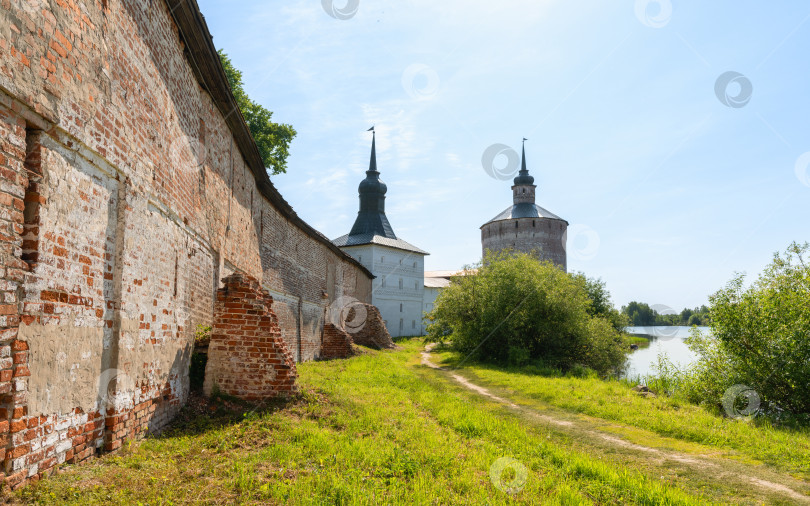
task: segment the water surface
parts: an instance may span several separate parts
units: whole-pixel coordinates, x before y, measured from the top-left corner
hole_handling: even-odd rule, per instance
[[[670,361],[681,367],[689,365],[696,360],[696,356],[689,350],[684,341],[693,327],[667,326],[652,326],[650,327],[628,327],[627,332],[633,334],[643,334],[651,340],[648,346],[643,345],[637,350],[632,352],[628,357],[628,368],[626,376],[632,378],[649,374],[654,374],[653,365],[657,363],[657,358],[660,353],[666,353]],[[697,327],[704,333],[709,332],[709,327]]]

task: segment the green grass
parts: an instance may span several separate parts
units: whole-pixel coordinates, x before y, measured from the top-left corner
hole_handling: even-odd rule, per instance
[[[638,335],[626,334],[628,343],[646,347],[650,345],[650,339],[643,337]]]
[[[632,382],[592,378],[550,377],[528,373],[527,369],[505,368],[489,365],[465,362],[458,372],[485,387],[507,391],[511,400],[541,409],[550,406],[570,412],[628,425],[666,437],[730,451],[740,460],[751,462],[764,462],[804,480],[810,479],[810,428],[794,429],[774,426],[764,418],[754,421],[727,418],[713,410],[692,404],[678,398],[659,394],[657,398],[651,399],[641,397],[630,390]],[[460,356],[454,352],[445,349],[433,352],[437,362],[449,368],[460,362]],[[633,431],[624,430],[626,435]]]
[[[235,415],[225,410],[209,415],[187,416],[185,422],[163,436],[132,444],[128,449],[85,465],[69,467],[65,471],[15,493],[15,500],[43,504],[178,504],[182,503],[393,504],[706,504],[706,498],[684,492],[659,476],[649,476],[576,449],[540,424],[531,424],[502,406],[461,388],[442,373],[418,365],[419,340],[401,341],[402,351],[371,353],[343,361],[308,363],[298,366],[305,393],[299,399],[259,412]],[[490,475],[494,463],[505,456],[526,469],[526,484],[513,495],[496,488]],[[515,478],[515,467],[501,475],[507,482]]]

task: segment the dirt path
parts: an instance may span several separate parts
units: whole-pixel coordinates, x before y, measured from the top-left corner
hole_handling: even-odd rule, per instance
[[[485,388],[470,381],[466,378],[439,366],[431,361],[430,353],[436,344],[429,344],[421,354],[421,363],[430,368],[447,372],[450,377],[464,387],[496,402],[503,404],[529,418],[552,425],[566,432],[575,433],[577,437],[586,437],[601,444],[632,451],[646,459],[654,459],[659,462],[674,461],[696,473],[709,481],[727,484],[731,482],[737,482],[758,488],[765,497],[781,496],[797,503],[810,504],[810,498],[801,491],[808,491],[808,484],[785,475],[778,475],[778,482],[772,480],[777,476],[762,466],[755,467],[726,459],[705,455],[697,456],[649,447],[628,441],[607,432],[594,428],[585,421],[567,420],[557,416],[539,413],[537,410],[518,405],[508,399],[495,395]]]

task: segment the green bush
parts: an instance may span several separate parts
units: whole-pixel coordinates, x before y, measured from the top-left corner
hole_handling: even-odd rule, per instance
[[[744,275],[738,275],[710,298],[711,334],[703,335],[695,329],[686,342],[699,357],[698,361],[684,372],[681,388],[690,400],[721,406],[726,395],[726,412],[730,411],[728,402],[738,403],[739,399],[728,399],[728,394],[735,385],[743,385],[755,393],[764,411],[772,414],[789,413],[795,415],[810,414],[810,267],[805,261],[810,245],[793,243],[783,256],[777,253],[772,262],[750,287],[744,287]]]
[[[440,341],[447,339],[447,332],[454,348],[478,360],[519,366],[539,359],[546,366],[566,372],[576,365],[585,366],[604,376],[623,368],[629,347],[624,335],[617,331],[609,318],[588,314],[593,308],[584,276],[568,274],[549,262],[541,262],[526,254],[507,252],[489,255],[465,276],[459,276],[441,293],[428,317],[429,339]]]
[[[591,316],[598,316],[607,319],[617,331],[623,332],[626,327],[630,325],[630,320],[627,315],[621,312],[614,307],[612,303],[610,294],[606,287],[606,283],[601,279],[588,278],[582,273],[575,273],[574,276],[579,277],[584,284],[591,302],[588,312]]]

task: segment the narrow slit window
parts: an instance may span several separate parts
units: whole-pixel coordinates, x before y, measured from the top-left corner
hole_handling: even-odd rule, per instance
[[[23,165],[28,174],[28,184],[24,196],[22,247],[21,259],[27,263],[29,270],[33,270],[39,260],[40,232],[40,207],[44,200],[40,193],[43,176],[42,167],[41,141],[42,131],[34,129],[26,129],[26,157]]]

